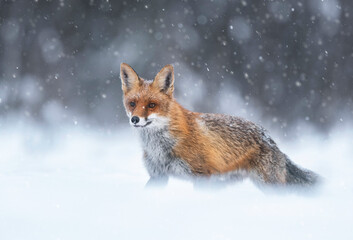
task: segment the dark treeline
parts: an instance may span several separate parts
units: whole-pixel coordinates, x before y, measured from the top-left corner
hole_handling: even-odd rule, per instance
[[[119,79],[119,64],[125,61],[144,77],[151,78],[166,64],[174,64],[176,75],[176,97],[189,108],[197,111],[238,113],[238,107],[255,109],[262,119],[266,119],[284,128],[289,127],[299,121],[307,122],[324,130],[340,121],[351,121],[353,113],[353,23],[352,1],[348,0],[272,1],[192,1],[108,1],[82,0],[40,1],[0,1],[0,113],[2,118],[17,116],[21,119],[29,118],[38,121],[53,123],[64,121],[78,122],[83,119],[91,125],[113,126],[125,119]]]

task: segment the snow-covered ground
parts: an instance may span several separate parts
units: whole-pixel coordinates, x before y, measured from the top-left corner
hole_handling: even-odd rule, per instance
[[[144,185],[148,179],[141,160],[141,152],[136,133],[128,128],[107,132],[85,129],[79,126],[68,127],[44,128],[34,124],[12,125],[5,124],[0,127],[0,239],[163,239],[353,239],[353,128],[345,127],[335,128],[327,138],[309,133],[294,142],[278,142],[281,148],[299,165],[313,170],[325,177],[325,183],[317,193],[308,195],[295,193],[264,193],[248,180],[234,184],[222,189],[194,189],[192,183],[172,178],[167,187],[159,189],[145,189]]]

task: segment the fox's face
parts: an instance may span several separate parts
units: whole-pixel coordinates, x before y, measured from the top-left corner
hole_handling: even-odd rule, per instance
[[[135,72],[129,65],[122,63],[121,66],[120,76],[122,81],[122,88],[124,96],[123,101],[131,125],[139,129],[148,128],[160,128],[166,126],[168,123],[168,115],[169,105],[173,97],[174,83],[174,76],[173,67],[170,65],[165,66],[156,76],[153,81],[148,81],[141,78]]]

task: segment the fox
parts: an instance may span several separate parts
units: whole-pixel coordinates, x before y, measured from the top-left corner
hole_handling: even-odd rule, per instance
[[[318,182],[319,176],[314,172],[301,168],[291,161],[288,156],[281,152],[277,145],[264,128],[252,122],[239,117],[221,114],[205,113],[200,113],[187,110],[178,103],[173,96],[174,88],[174,69],[172,65],[167,65],[160,70],[153,80],[146,80],[138,75],[133,68],[126,63],[122,63],[120,67],[120,74],[123,96],[123,103],[131,126],[137,130],[143,150],[143,161],[150,178],[146,185],[161,182],[167,183],[169,177],[176,177],[198,179],[215,179],[227,181],[238,179],[250,178],[255,183],[262,186],[270,185],[275,186],[310,186]]]

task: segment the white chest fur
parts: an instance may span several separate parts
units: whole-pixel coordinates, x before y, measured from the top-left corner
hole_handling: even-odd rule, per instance
[[[156,177],[169,175],[178,176],[185,176],[192,175],[190,168],[186,163],[186,162],[174,156],[172,152],[173,147],[176,143],[176,140],[171,137],[169,133],[167,128],[157,129],[141,129],[140,134],[141,139],[144,152],[144,160],[147,170],[151,177]]]

